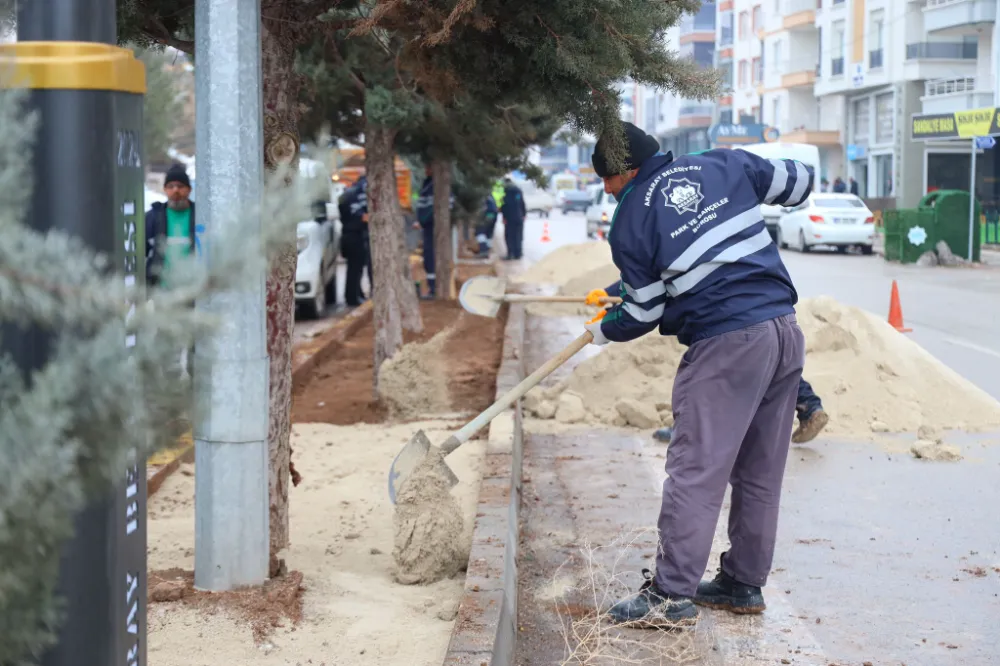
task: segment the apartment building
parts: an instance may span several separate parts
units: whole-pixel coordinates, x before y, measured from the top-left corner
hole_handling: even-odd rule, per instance
[[[664,150],[672,151],[676,156],[709,148],[708,129],[716,120],[716,105],[713,100],[703,101],[682,99],[673,95],[650,93],[650,101],[640,108],[639,122],[635,123],[647,131],[653,130]],[[690,57],[705,68],[715,67],[717,29],[716,25],[717,7],[715,2],[704,1],[697,14],[683,16],[677,26],[668,31],[666,38],[670,48],[677,50],[683,56]]]
[[[913,114],[949,112],[992,105],[995,73],[994,34],[998,0],[823,0],[815,12],[819,41],[819,65],[814,89],[817,98],[843,98],[845,105],[845,154],[847,175],[856,179],[864,196],[893,198],[899,207],[912,207],[929,188],[958,185],[964,165],[964,180],[968,183],[970,155],[968,146],[942,145],[913,140],[910,129]]]

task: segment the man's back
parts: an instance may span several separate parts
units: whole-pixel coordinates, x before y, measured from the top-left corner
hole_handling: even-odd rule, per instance
[[[622,271],[623,287],[633,305],[624,309],[639,322],[659,320],[661,333],[676,336],[685,344],[793,312],[797,294],[765,227],[759,207],[762,203],[789,205],[805,199],[812,187],[812,174],[803,164],[787,160],[765,160],[744,151],[714,150],[672,161],[669,155],[648,159],[623,194],[609,237],[614,261]]]

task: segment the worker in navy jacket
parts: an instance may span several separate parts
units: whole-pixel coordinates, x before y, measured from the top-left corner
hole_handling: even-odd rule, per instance
[[[674,432],[668,452],[659,521],[660,541],[655,570],[638,593],[614,605],[609,616],[621,623],[694,622],[698,604],[746,614],[765,610],[762,591],[772,564],[781,487],[804,360],[804,339],[795,319],[796,290],[764,225],[760,205],[796,206],[811,193],[814,175],[808,166],[791,160],[767,160],[741,150],[714,150],[678,158],[660,153],[657,141],[633,125],[625,123],[625,157],[615,168],[607,156],[608,137],[602,137],[595,149],[592,165],[618,203],[608,237],[614,262],[621,275],[619,294],[624,300],[586,324],[596,344],[630,341],[658,329],[661,335],[674,335],[687,347],[673,385]],[[723,554],[716,579],[702,582],[727,484],[732,484],[729,551]]]

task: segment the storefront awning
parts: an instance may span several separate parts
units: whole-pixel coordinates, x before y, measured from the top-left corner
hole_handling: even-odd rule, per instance
[[[980,136],[1000,136],[1000,108],[990,107],[942,114],[913,114],[911,128],[911,138],[915,140],[969,139]]]

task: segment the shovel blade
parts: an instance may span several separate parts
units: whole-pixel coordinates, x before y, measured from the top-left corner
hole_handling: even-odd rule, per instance
[[[492,318],[496,317],[502,304],[506,290],[506,280],[492,276],[485,275],[474,277],[464,282],[459,294],[459,302],[466,311],[472,314]]]
[[[413,471],[423,463],[433,448],[430,441],[424,432],[420,429],[401,450],[392,463],[388,476],[388,491],[391,502],[395,505],[398,493],[408,478],[412,475]],[[458,478],[446,463],[441,459],[437,473],[440,477],[447,479],[450,487],[454,487],[458,482]]]

